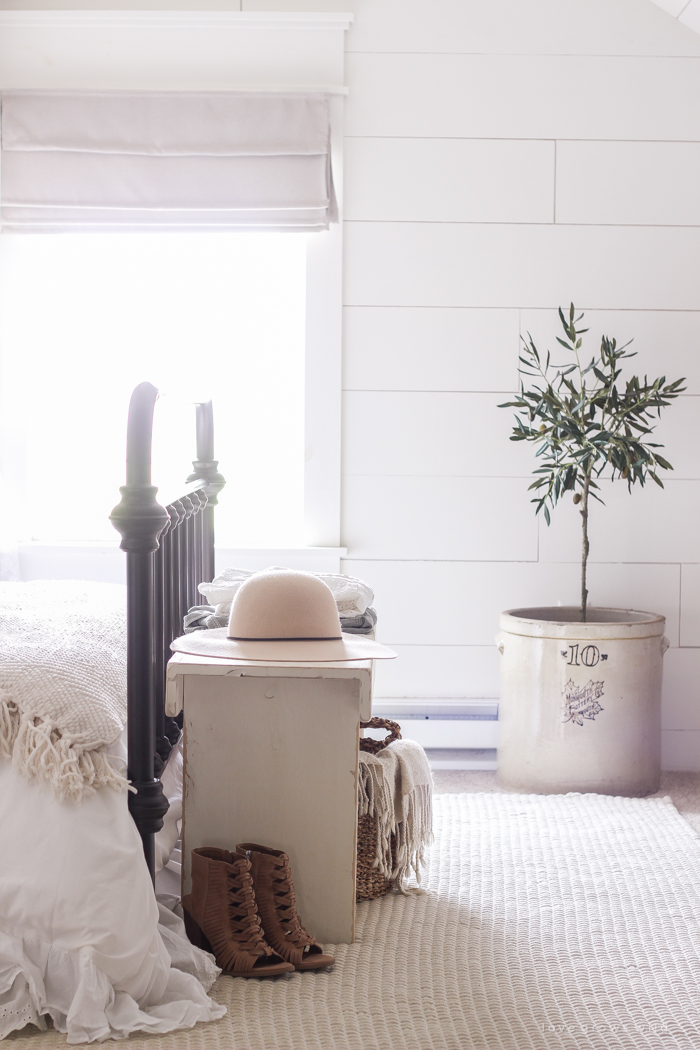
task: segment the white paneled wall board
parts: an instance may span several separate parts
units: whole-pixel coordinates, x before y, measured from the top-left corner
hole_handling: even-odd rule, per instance
[[[377,606],[381,616],[381,640],[386,644],[420,645],[489,646],[498,630],[500,611],[511,608],[544,605],[577,605],[580,597],[580,563],[526,563],[391,561],[347,560],[342,561],[343,571],[368,580],[375,590]],[[591,564],[589,574],[590,601],[594,604],[654,611],[667,617],[666,633],[674,646],[679,644],[680,565],[620,564]]]
[[[651,481],[643,488],[635,487],[630,495],[624,481],[619,479],[614,482],[601,480],[601,492],[605,507],[593,502],[589,516],[589,536],[592,558],[599,562],[625,561],[655,563],[676,563],[700,561],[700,531],[697,526],[700,515],[700,480],[664,480],[664,490]],[[581,542],[581,523],[579,511],[568,497],[553,510],[551,526],[540,525],[539,559],[544,562],[570,560],[574,551],[578,553]]]
[[[343,480],[343,500],[342,533],[351,558],[499,561],[536,561],[538,552],[537,524],[531,511],[530,495],[521,479],[406,476],[368,476],[348,475]]]
[[[503,307],[525,306],[554,308],[571,300],[601,308],[696,310],[699,299],[697,274],[700,263],[700,227],[624,227],[440,223],[352,222],[345,226],[346,250],[345,305]],[[637,259],[644,259],[644,266],[632,265]]]
[[[439,308],[346,307],[344,314],[345,343],[349,350],[344,359],[344,388],[349,390],[498,391],[514,389],[517,383],[517,370],[519,314],[517,310],[461,309]]]
[[[558,222],[588,224],[690,225],[700,224],[700,142],[587,142],[558,141],[557,145],[556,166],[556,214]]]
[[[507,141],[475,139],[348,138],[345,153],[348,190],[345,205],[347,219],[417,221],[550,223],[553,219],[555,144],[550,141]]]
[[[375,705],[387,698],[399,702],[399,698],[440,698],[439,704],[446,698],[497,698],[499,693],[499,656],[495,643],[480,646],[424,645],[407,645],[391,643],[397,654],[396,660],[375,663],[374,694],[378,699]],[[385,641],[383,607],[379,606],[378,639]]]
[[[686,17],[699,0],[583,0],[502,0],[435,0],[429,5],[420,0],[246,0],[207,0],[209,9],[224,8],[247,11],[354,11],[358,19],[348,41],[348,50],[363,52],[454,52],[527,54],[700,55],[700,43],[686,26],[694,25],[692,15]],[[1,0],[4,8],[34,7],[42,0]],[[99,0],[104,6],[117,7],[136,6],[136,0]],[[168,6],[173,8],[183,5],[185,0],[148,0],[152,7]],[[87,6],[88,0],[71,0],[74,7]],[[674,16],[666,19],[657,8]],[[674,21],[682,10],[683,19]]]
[[[675,18],[678,18],[682,11],[688,6],[689,0],[651,0],[651,2]]]
[[[225,7],[247,11],[355,11],[357,19],[348,43],[348,50],[362,52],[446,52],[596,55],[699,55],[700,44],[687,26],[696,28],[692,13],[699,0],[590,0],[509,0],[436,0],[428,5],[419,0],[289,0],[208,0],[208,8]],[[40,0],[2,0],[5,7],[35,6]],[[122,7],[136,0],[100,0],[106,5]],[[170,7],[177,7],[182,0],[167,0]],[[666,19],[658,8],[675,16]],[[73,6],[84,6],[87,0],[79,0]],[[674,19],[683,11],[680,21]]]
[[[591,310],[584,305],[584,320],[582,325],[590,330],[584,337],[584,356],[590,356],[599,349],[602,334],[616,339],[619,346],[633,340],[629,350],[637,355],[624,364],[624,375],[647,374],[651,379],[664,374],[670,382],[685,376],[688,395],[700,395],[700,311],[640,310]],[[520,311],[520,328],[523,335],[531,333],[538,348],[560,351],[555,338],[563,333],[556,310],[525,310]],[[671,418],[675,415],[678,405],[677,401],[668,411]],[[553,360],[563,360],[568,356],[562,348],[561,355]],[[566,309],[568,303],[563,301],[561,305]],[[579,301],[576,309],[581,312]]]
[[[700,564],[682,564],[681,569],[681,620],[680,645],[700,647]]]
[[[428,4],[421,0],[354,0],[352,7],[358,17],[347,44],[350,51],[399,52],[455,52],[529,54],[700,55],[700,42],[681,25],[666,17],[646,0],[530,0],[526,3],[521,0],[433,0]],[[656,0],[676,16],[688,0]],[[242,0],[244,8],[265,3],[271,6],[276,0]],[[306,0],[277,0],[279,6],[287,9],[289,4],[302,4]],[[330,0],[312,0],[309,6],[324,7]]]
[[[670,648],[664,657],[662,712],[662,727],[668,730],[687,730],[700,731],[700,648]]]
[[[463,393],[347,391],[344,395],[343,470],[345,474],[384,475],[412,475],[494,477],[528,476],[532,468],[532,451],[521,443],[511,443],[508,438],[512,428],[512,411],[496,407],[510,399],[510,393]]]
[[[686,730],[682,731],[664,730],[662,734],[662,769],[670,771],[700,771],[700,731],[694,731]]]
[[[676,481],[700,478],[700,395],[682,395],[663,411],[650,440],[658,442],[663,445],[662,455],[673,465],[673,472],[661,472],[662,480]],[[669,380],[681,377],[668,375]]]
[[[356,20],[348,37],[347,182],[344,350],[343,528],[349,554],[345,570],[369,578],[377,592],[381,639],[399,646],[399,660],[378,672],[377,694],[439,704],[441,697],[496,696],[499,662],[491,646],[502,608],[579,601],[580,518],[570,503],[555,509],[552,529],[536,521],[526,493],[535,462],[532,449],[508,442],[513,416],[494,407],[516,384],[519,332],[553,342],[559,332],[556,306],[575,300],[593,329],[587,346],[597,349],[602,331],[623,341],[635,335],[631,373],[688,377],[689,394],[700,394],[700,144],[700,37],[676,19],[682,7],[667,12],[643,0],[355,0]],[[700,446],[696,399],[686,395],[663,416],[657,433],[676,469],[665,490],[612,491],[608,507],[592,509],[589,584],[592,602],[661,611],[673,645],[700,645],[700,550],[692,524],[700,514]],[[690,681],[695,665],[676,650],[669,654],[665,701],[664,758],[667,768],[700,768],[700,739]],[[537,523],[537,562],[511,560],[514,542],[529,544]],[[483,519],[469,498],[482,485]],[[501,559],[487,561],[492,539]]]
[[[352,560],[348,558],[341,563],[344,571],[368,580],[375,591],[377,608],[381,617],[380,637],[383,643],[410,645],[490,646],[498,630],[499,614],[504,609],[529,605],[576,604],[579,588],[579,566],[558,564],[466,562],[383,561]]]
[[[217,545],[215,568],[217,573],[234,566],[250,571],[260,571],[273,565],[284,566],[290,569],[319,573],[338,573],[340,569],[340,561],[347,553],[346,548],[317,547],[281,548],[229,548]]]
[[[683,24],[687,26],[696,33],[700,33],[700,3],[696,0],[689,0],[689,3],[683,9],[679,17],[679,21]]]
[[[700,111],[686,102],[700,93],[700,60],[689,58],[539,56],[535,62],[528,56],[506,55],[399,54],[347,54],[347,70],[349,87],[347,134],[354,136],[416,137],[604,139],[635,140],[697,140],[700,136]]]
[[[680,566],[676,564],[652,564],[635,563],[626,560],[615,563],[589,563],[588,576],[589,601],[593,604],[605,607],[629,608],[646,610],[666,616],[665,632],[673,647],[679,645],[680,584]],[[580,597],[580,582],[579,593],[571,604],[578,604]],[[580,581],[580,561],[576,565],[577,575]]]

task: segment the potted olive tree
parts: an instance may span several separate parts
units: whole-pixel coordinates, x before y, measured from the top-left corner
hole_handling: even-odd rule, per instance
[[[588,604],[589,513],[594,500],[602,504],[600,475],[633,487],[650,481],[664,488],[659,472],[673,469],[659,451],[662,446],[649,440],[661,411],[684,390],[682,378],[667,385],[665,376],[651,381],[635,376],[621,380],[622,362],[635,354],[603,335],[598,355],[584,360],[582,346],[583,330],[572,303],[568,316],[558,310],[565,337],[557,340],[569,355],[561,364],[553,364],[550,351],[542,355],[529,335],[520,358],[521,387],[516,399],[498,407],[517,409],[511,440],[532,442],[536,447],[532,502],[550,524],[550,509],[568,495],[579,508],[582,527],[580,606],[516,609],[503,613],[497,643],[502,655],[498,769],[501,782],[512,789],[542,791],[595,791],[632,796],[657,791],[660,774],[660,706],[665,617],[627,609],[597,608]]]

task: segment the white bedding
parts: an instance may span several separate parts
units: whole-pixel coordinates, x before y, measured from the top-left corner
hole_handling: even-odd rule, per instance
[[[0,582],[0,757],[11,758],[15,768],[28,779],[49,779],[57,797],[78,800],[107,784],[118,791],[127,789],[124,779],[104,758],[104,747],[117,741],[127,719],[127,688],[126,588],[120,585],[83,581],[54,580],[21,582]]]
[[[221,1017],[226,1011],[206,995],[218,972],[212,957],[190,945],[180,919],[156,902],[142,852],[141,840],[127,808],[126,795],[104,787],[79,804],[57,801],[48,784],[29,783],[6,761],[0,761],[0,839],[3,848],[0,869],[0,1038],[30,1022],[43,1027],[42,1015],[49,1014],[71,1043],[124,1037],[134,1030],[163,1033]]]
[[[69,582],[44,584],[3,584],[0,592],[0,721],[5,730],[0,745],[0,1039],[31,1022],[43,1029],[46,1014],[71,1043],[126,1037],[134,1031],[165,1033],[221,1017],[226,1011],[206,995],[219,972],[212,957],[189,944],[181,919],[156,901],[143,854],[141,839],[129,812],[125,779],[125,684],[124,588]],[[182,754],[177,749],[163,784],[174,804],[156,841],[158,867],[165,863],[177,837],[181,808]],[[32,761],[19,761],[20,729],[28,727],[47,738],[28,752]],[[71,766],[75,787],[68,791],[65,771]]]

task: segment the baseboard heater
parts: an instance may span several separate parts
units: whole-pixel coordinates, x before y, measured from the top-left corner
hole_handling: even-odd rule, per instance
[[[498,713],[498,701],[493,699],[463,700],[446,700],[411,698],[374,698],[372,715],[389,718],[400,723],[403,737],[415,740],[425,748],[434,749],[493,749],[497,747]],[[375,731],[371,734],[378,737],[381,732]]]

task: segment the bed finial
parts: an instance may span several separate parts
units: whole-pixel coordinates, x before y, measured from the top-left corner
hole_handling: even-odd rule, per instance
[[[167,512],[156,500],[157,488],[151,484],[151,448],[153,413],[158,391],[152,384],[145,382],[136,387],[130,401],[127,432],[127,484],[120,489],[122,498],[109,518],[122,537],[121,548],[127,555],[127,674],[128,777],[137,794],[129,793],[129,807],[143,841],[145,857],[153,879],[155,863],[154,833],[161,828],[168,805],[159,780],[155,778],[154,758],[156,745],[153,639],[154,553],[158,547],[158,537],[169,520]]]
[[[158,537],[168,521],[167,511],[156,501],[157,488],[151,484],[151,451],[153,412],[158,393],[158,389],[147,381],[136,386],[131,398],[128,417],[127,434],[126,485],[120,488],[122,499],[110,514],[110,521],[122,537],[120,548],[128,553],[151,553],[158,548]]]
[[[198,403],[196,407],[196,423],[197,457],[193,463],[194,471],[187,478],[188,484],[200,480],[205,482],[203,487],[210,506],[216,505],[218,494],[225,485],[225,478],[218,472],[218,461],[214,459],[214,437],[212,400],[205,403]]]
[[[196,413],[197,458],[193,462],[194,472],[187,477],[188,484],[200,480],[204,483],[202,488],[207,498],[207,506],[202,513],[204,537],[204,563],[202,569],[202,581],[211,581],[215,575],[214,554],[214,507],[218,502],[218,495],[225,484],[225,478],[218,472],[218,461],[214,459],[214,442],[213,409],[211,400],[205,403],[196,404]]]

